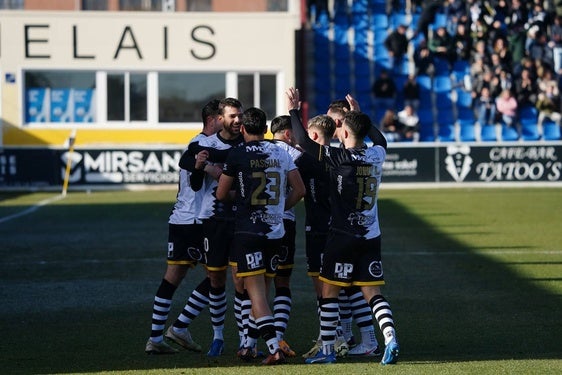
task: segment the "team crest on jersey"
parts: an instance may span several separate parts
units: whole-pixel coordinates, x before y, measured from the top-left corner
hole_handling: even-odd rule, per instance
[[[379,278],[383,276],[383,272],[382,263],[381,261],[374,261],[369,264],[369,272],[371,275],[372,276],[376,278]]]

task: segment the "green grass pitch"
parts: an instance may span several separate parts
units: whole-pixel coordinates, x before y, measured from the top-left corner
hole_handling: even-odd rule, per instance
[[[70,192],[67,196],[18,217],[14,216],[56,193],[0,193],[0,333],[0,371],[5,374],[264,374],[383,374],[559,374],[562,369],[562,188],[509,188],[385,189],[384,183],[380,190],[379,211],[383,235],[383,260],[387,284],[384,293],[393,309],[401,350],[398,365],[381,367],[377,359],[344,359],[333,365],[305,365],[301,357],[289,359],[289,364],[266,369],[258,364],[243,364],[236,358],[237,338],[230,297],[226,326],[226,350],[224,356],[210,361],[204,353],[183,352],[172,356],[148,356],[143,352],[150,330],[152,299],[165,270],[167,219],[175,198],[174,190],[140,191]],[[306,278],[301,205],[299,207],[296,267],[293,274],[293,311],[286,338],[299,355],[307,351],[318,334],[318,324],[311,282]],[[177,316],[191,290],[203,277],[202,267],[196,267],[176,292],[169,322]],[[205,310],[191,326],[192,336],[206,348],[210,344],[212,333],[208,314]]]

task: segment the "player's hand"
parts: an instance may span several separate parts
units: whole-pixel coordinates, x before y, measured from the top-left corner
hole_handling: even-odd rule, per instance
[[[222,169],[222,164],[207,164],[204,169],[205,172],[209,175],[217,181],[222,173],[223,167]]]
[[[286,94],[288,101],[288,111],[292,110],[293,109],[299,109],[300,107],[300,97],[299,90],[293,87],[290,87],[290,88],[286,90]]]
[[[349,104],[350,106],[350,110],[355,111],[360,111],[360,106],[356,99],[352,96],[349,94],[347,94],[345,98]]]
[[[196,156],[195,169],[203,169],[206,165],[209,154],[207,150],[201,150]]]

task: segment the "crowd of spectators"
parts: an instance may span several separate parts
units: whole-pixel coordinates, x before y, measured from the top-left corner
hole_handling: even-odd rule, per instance
[[[390,32],[385,43],[391,55],[402,55],[409,46],[413,52],[411,56],[416,70],[410,73],[414,75],[435,75],[437,61],[446,63],[451,70],[457,61],[465,62],[468,69],[465,79],[454,84],[471,93],[475,119],[481,126],[500,124],[516,127],[518,123],[518,115],[524,109],[532,108],[537,112],[538,133],[542,134],[542,122],[547,118],[560,124],[562,107],[560,92],[562,88],[562,1],[524,0],[427,0],[429,1],[410,1],[410,13],[419,15],[417,24],[409,26],[415,31],[408,38],[408,45],[404,45],[404,27],[400,26]],[[380,93],[380,77],[376,77],[372,92],[377,100],[383,97],[388,101],[388,93]],[[435,24],[436,17],[445,15],[445,23]],[[394,87],[395,94],[406,88]],[[389,11],[405,11],[388,7]]]
[[[390,118],[387,109],[393,109],[394,117],[409,104],[416,114],[419,108],[419,90],[416,86],[416,77],[421,75],[432,76],[441,73],[437,64],[447,63],[450,73],[457,62],[464,62],[467,67],[465,78],[454,83],[456,88],[460,87],[470,93],[475,121],[482,126],[497,124],[518,127],[520,114],[531,107],[536,114],[540,135],[542,122],[547,119],[557,122],[560,127],[562,107],[560,93],[562,89],[562,0],[386,0],[386,14],[390,17],[397,13],[411,15],[414,23],[396,25],[390,28],[384,44],[393,63],[391,69],[376,75],[373,87],[376,105],[381,107],[375,120],[381,123],[383,116]],[[410,62],[409,77],[404,86],[393,83],[396,74],[405,74],[397,68],[403,56],[407,56]],[[333,9],[328,9],[330,2],[326,0],[308,0],[309,11],[314,8],[316,13],[327,11],[331,20],[333,15]],[[406,139],[403,133],[395,139]],[[402,99],[390,105],[398,96]]]

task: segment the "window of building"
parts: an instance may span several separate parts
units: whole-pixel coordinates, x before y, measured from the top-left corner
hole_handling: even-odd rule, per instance
[[[252,12],[257,11],[284,12],[288,11],[288,0],[266,0],[252,1],[252,2],[245,0],[213,2],[212,0],[182,0],[186,2],[185,10],[189,11],[204,11],[227,12],[234,12],[245,11]]]
[[[107,75],[107,121],[122,121],[126,122],[137,121],[147,121],[147,75],[135,73],[112,73]]]
[[[25,121],[29,123],[40,122],[96,122],[95,95],[96,88],[95,79],[95,72],[89,71],[26,71],[25,76]]]
[[[162,0],[119,0],[119,9],[123,11],[162,11]]]
[[[268,0],[267,3],[267,10],[273,12],[284,12],[288,11],[288,0]]]
[[[246,108],[254,106],[263,109],[270,120],[277,115],[277,74],[224,72],[129,72],[30,70],[24,72],[25,82],[25,123],[29,124],[48,123],[104,123],[109,122],[113,125],[137,123],[154,126],[160,124],[183,123],[200,123],[201,108],[212,99],[221,99],[227,96],[237,97]]]
[[[201,122],[201,108],[209,101],[216,98],[221,99],[226,96],[226,82],[224,73],[160,73],[158,79],[158,87],[159,109],[158,118],[160,123],[173,122]]]
[[[212,11],[212,1],[210,0],[187,0],[186,3],[187,1],[186,7],[187,11]]]
[[[0,9],[23,9],[24,5],[24,0],[0,0]]]
[[[82,0],[82,10],[99,11],[104,10],[108,10],[108,0]]]
[[[272,74],[262,74],[256,73],[252,74],[238,74],[238,98],[243,104],[246,109],[252,106],[258,107],[265,111],[269,120],[275,117],[276,113],[276,76]]]

